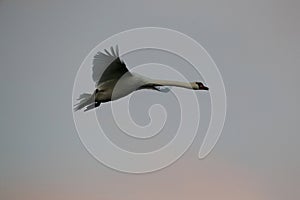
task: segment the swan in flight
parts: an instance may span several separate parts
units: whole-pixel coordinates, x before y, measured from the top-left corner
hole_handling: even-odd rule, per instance
[[[159,91],[163,92],[167,92],[170,90],[168,88],[162,89],[161,86],[172,86],[195,90],[206,90],[210,89],[200,82],[184,82],[164,80],[157,80],[153,79],[131,72],[127,69],[126,64],[120,59],[119,54],[118,45],[115,49],[112,47],[110,48],[111,52],[105,49],[105,53],[99,51],[94,57],[93,62],[92,73],[92,77],[96,84],[96,88],[92,94],[86,94],[88,93],[81,94],[77,100],[79,101],[74,108],[74,112],[85,108],[84,112],[97,107],[102,103],[112,101],[123,97],[137,90],[144,89],[150,89]]]

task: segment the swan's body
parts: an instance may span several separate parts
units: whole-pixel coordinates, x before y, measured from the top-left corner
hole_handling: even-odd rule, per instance
[[[115,80],[110,80],[100,84],[97,88],[99,91],[96,96],[96,100],[98,100],[102,102],[105,102],[118,99],[123,97],[137,90],[141,87],[147,83],[146,79],[138,74],[132,73],[126,73],[119,79]]]
[[[200,82],[185,82],[162,80],[157,80],[153,79],[128,71],[124,62],[121,61],[118,52],[118,46],[115,51],[112,47],[111,49],[111,53],[105,50],[106,54],[99,52],[95,55],[93,62],[93,79],[96,83],[96,88],[93,94],[84,94],[80,95],[79,99],[79,103],[75,105],[75,111],[79,110],[86,107],[85,111],[92,109],[99,106],[101,102],[102,103],[115,100],[123,97],[137,90],[144,89],[151,89],[164,92],[166,91],[161,89],[160,90],[159,86],[172,86],[195,90],[207,90],[209,89]]]

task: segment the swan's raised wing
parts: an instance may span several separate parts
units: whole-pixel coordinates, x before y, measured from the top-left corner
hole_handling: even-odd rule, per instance
[[[97,83],[95,84],[98,85],[103,82],[113,79],[118,79],[126,73],[129,72],[124,62],[120,59],[118,50],[118,46],[117,45],[114,51],[113,47],[110,48],[111,52],[105,49],[105,53],[99,52],[94,56],[93,62],[93,66],[92,70],[93,72],[92,76],[93,80]]]

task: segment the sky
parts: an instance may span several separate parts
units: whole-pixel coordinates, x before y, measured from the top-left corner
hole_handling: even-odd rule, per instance
[[[297,82],[300,71],[299,67],[300,1],[289,0],[285,1],[271,0],[181,1],[177,0],[157,1],[103,1],[89,0],[85,1],[15,0],[1,0],[0,5],[0,89],[1,93],[0,142],[0,198],[5,200],[28,199],[131,199],[223,199],[273,199],[299,199],[300,171],[300,158],[298,154],[300,144],[299,127],[300,95]],[[119,172],[102,165],[89,154],[79,139],[73,119],[72,108],[72,92],[75,76],[86,55],[99,43],[114,34],[130,29],[144,26],[153,26],[174,29],[190,36],[202,45],[209,53],[217,65],[223,78],[227,96],[227,113],[225,125],[220,139],[210,155],[202,160],[197,159],[198,153],[209,118],[209,94],[196,94],[202,102],[203,114],[203,126],[189,150],[177,161],[167,168],[151,173],[136,175]],[[145,62],[167,60],[169,65],[187,67],[186,63],[182,63],[166,53],[145,50],[123,56],[130,68]],[[143,151],[159,146],[172,137],[168,132],[147,146],[147,142],[131,142],[114,131],[110,136],[115,141],[125,148]],[[143,114],[153,101],[146,98],[149,93],[133,95],[133,103],[130,108],[136,121],[141,124],[147,123],[147,114]],[[173,95],[158,95],[151,93],[156,102],[167,104]],[[174,109],[168,124],[170,134],[178,119]],[[109,105],[103,105],[97,112],[100,118],[111,112]],[[186,73],[187,77],[193,79],[198,78],[193,74]],[[177,106],[173,101],[171,109]],[[106,125],[107,130],[114,129]]]

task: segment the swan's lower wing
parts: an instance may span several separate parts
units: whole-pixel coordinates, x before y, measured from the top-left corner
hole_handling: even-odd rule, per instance
[[[154,86],[155,90],[165,93],[168,93],[170,90],[170,88],[165,86]]]
[[[151,84],[147,84],[142,86],[138,89],[150,89],[165,93],[169,92],[170,90],[170,88],[165,86],[155,85]]]

